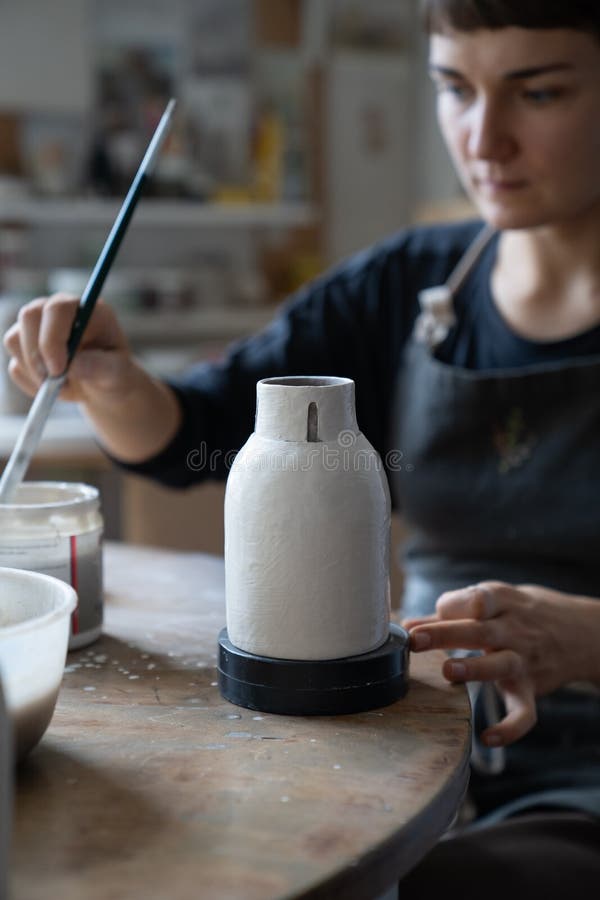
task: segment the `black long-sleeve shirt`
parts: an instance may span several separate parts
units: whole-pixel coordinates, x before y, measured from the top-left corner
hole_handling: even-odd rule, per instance
[[[421,289],[443,283],[482,226],[477,222],[412,228],[403,231],[358,254],[298,291],[261,333],[234,344],[220,362],[193,366],[181,377],[170,380],[184,412],[181,428],[167,448],[149,461],[124,467],[174,487],[183,487],[209,478],[225,479],[234,456],[253,430],[257,381],[263,378],[288,375],[317,375],[344,376],[355,380],[358,426],[381,455],[385,454],[395,380],[402,364],[403,350],[419,310],[418,294]],[[518,336],[505,324],[493,301],[489,282],[498,243],[494,238],[454,300],[458,321],[436,354],[446,362],[472,369],[514,368],[534,363],[600,352],[600,326],[568,340],[537,343]]]

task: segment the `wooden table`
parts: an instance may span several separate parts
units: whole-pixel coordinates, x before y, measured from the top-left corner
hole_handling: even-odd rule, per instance
[[[412,657],[410,693],[391,707],[351,716],[298,718],[263,714],[230,705],[218,693],[215,670],[217,635],[224,622],[223,562],[220,558],[108,544],[105,549],[106,611],[105,635],[91,647],[69,654],[66,673],[53,722],[19,773],[13,839],[12,900],[197,900],[264,900],[268,898],[372,898],[387,890],[433,845],[452,820],[467,784],[470,741],[469,703],[464,688],[448,685],[440,675],[440,652]]]

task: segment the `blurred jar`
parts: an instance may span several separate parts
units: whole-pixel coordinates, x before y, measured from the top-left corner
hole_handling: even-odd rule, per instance
[[[182,270],[174,269],[157,269],[152,275],[152,282],[155,290],[156,306],[160,311],[167,312],[187,310],[195,306],[196,302],[196,291],[188,273]]]
[[[266,279],[256,266],[233,266],[230,278],[232,305],[252,308],[264,305],[268,300],[269,292]]]
[[[199,307],[208,309],[221,308],[229,305],[231,299],[230,276],[229,270],[225,266],[214,263],[204,265],[195,270],[194,277],[197,294],[197,303]]]

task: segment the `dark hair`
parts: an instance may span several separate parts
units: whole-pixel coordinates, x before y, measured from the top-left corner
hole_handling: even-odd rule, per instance
[[[512,26],[533,29],[550,29],[565,28],[590,32],[600,39],[600,0],[420,0],[425,28],[430,33],[442,33],[450,28],[460,31],[471,31],[479,29],[499,29]]]

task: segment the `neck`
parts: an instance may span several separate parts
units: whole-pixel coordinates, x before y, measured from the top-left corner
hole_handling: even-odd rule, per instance
[[[505,232],[501,235],[499,261],[500,266],[506,265],[510,269],[518,268],[525,292],[532,295],[562,292],[563,296],[574,292],[579,293],[583,290],[589,295],[595,295],[600,305],[600,205],[591,210],[586,216],[536,228]]]
[[[524,337],[542,340],[556,340],[577,334],[600,324],[600,218],[599,213],[585,221],[560,223],[531,229],[504,231],[500,236],[498,254],[492,277],[492,290],[497,307],[511,326]]]

